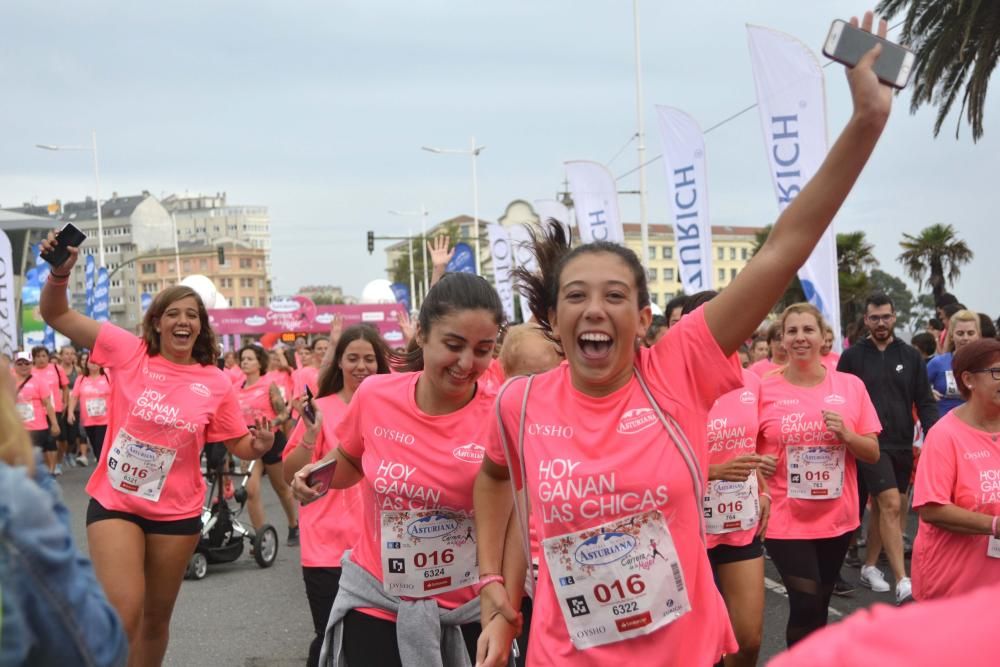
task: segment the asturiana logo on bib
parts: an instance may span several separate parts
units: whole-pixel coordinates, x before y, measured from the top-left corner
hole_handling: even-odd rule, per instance
[[[715,482],[715,491],[721,495],[735,494],[743,491],[747,482],[720,481]]]
[[[827,404],[836,405],[842,405],[846,403],[846,399],[842,396],[838,394],[832,394],[825,397],[824,400]]]
[[[203,384],[199,383],[192,383],[189,387],[192,392],[206,398],[211,395],[209,388]]]
[[[638,408],[626,411],[622,417],[617,429],[618,434],[631,435],[642,431],[657,423],[658,418],[651,408]]]
[[[742,403],[747,404],[753,404],[756,400],[756,396],[753,392],[749,391],[743,391],[740,395],[739,399]]]
[[[146,447],[141,445],[129,444],[126,448],[126,452],[130,457],[150,462],[155,461],[157,456],[155,452]]]
[[[453,450],[453,456],[460,461],[477,464],[482,463],[485,453],[485,448],[475,443],[470,443]]]
[[[412,521],[407,527],[407,533],[412,537],[424,539],[439,538],[454,532],[458,527],[458,523],[455,519],[443,514],[433,514]]]
[[[812,464],[824,464],[830,462],[832,457],[831,452],[823,451],[824,450],[820,449],[805,452],[802,457],[805,462]]]
[[[618,532],[606,532],[593,536],[582,543],[576,550],[574,556],[575,560],[582,565],[604,565],[619,561],[635,549],[637,544],[636,539],[629,534]]]

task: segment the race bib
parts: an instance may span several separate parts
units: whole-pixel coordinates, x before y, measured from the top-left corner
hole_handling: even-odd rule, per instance
[[[988,543],[987,556],[993,558],[1000,558],[1000,539],[999,539],[990,535]]]
[[[582,531],[542,540],[543,552],[568,632],[575,648],[582,650],[643,636],[671,623],[691,610],[681,565],[669,530],[661,511],[655,510],[621,519]]]
[[[118,491],[143,498],[154,502],[158,501],[167,476],[176,456],[176,450],[138,440],[121,428],[112,444],[107,460],[107,474],[113,488]]]
[[[98,417],[106,415],[106,400],[103,398],[91,398],[86,400],[85,405],[87,413],[90,417]]]
[[[952,370],[946,370],[945,373],[946,389],[945,396],[949,398],[960,398],[961,396]]]
[[[759,516],[758,480],[756,474],[751,474],[745,482],[737,482],[718,480],[709,481],[706,490],[703,505],[706,532],[712,534],[721,534],[752,529],[757,524]]]
[[[22,421],[26,423],[31,422],[35,420],[35,414],[34,405],[29,402],[27,403],[16,403],[16,410]]]
[[[382,531],[382,546],[383,590],[390,595],[419,598],[426,597],[476,584],[479,577],[474,525],[472,517],[460,512],[451,512],[443,510],[415,510],[411,511],[385,511],[381,513]]]
[[[837,499],[842,495],[845,471],[846,446],[841,444],[828,446],[807,446],[789,445],[786,450],[787,454],[788,498],[813,500]]]

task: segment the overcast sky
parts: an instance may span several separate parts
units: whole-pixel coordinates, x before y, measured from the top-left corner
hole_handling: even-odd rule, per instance
[[[636,131],[632,4],[624,0],[384,1],[209,2],[5,1],[0,13],[5,35],[0,50],[0,206],[78,199],[95,192],[89,153],[53,153],[32,148],[35,143],[87,144],[91,128],[98,131],[103,196],[119,194],[226,191],[229,203],[267,205],[271,212],[275,289],[289,294],[304,284],[329,283],[357,295],[368,280],[384,276],[384,254],[366,255],[364,231],[400,236],[419,219],[391,216],[387,210],[429,208],[432,221],[472,212],[471,168],[467,157],[427,154],[420,145],[466,148],[472,135],[486,148],[479,160],[481,218],[495,220],[511,200],[551,197],[562,185],[564,159],[610,160]],[[901,95],[872,161],[836,221],[837,231],[865,230],[887,272],[899,275],[899,236],[937,222],[952,223],[977,254],[953,291],[972,308],[1000,315],[996,264],[1000,115],[994,91],[986,111],[986,138],[974,145],[965,124],[956,142],[954,114],[937,140],[932,137],[933,109],[910,116],[908,93]],[[831,20],[865,10],[858,2],[739,1],[692,3],[640,0],[648,158],[660,154],[652,105],[667,104],[685,109],[706,129],[755,101],[745,26],[750,22],[794,34],[819,53]],[[774,221],[777,210],[756,109],[707,134],[710,206],[713,224],[760,225]],[[833,140],[850,115],[849,96],[841,67],[826,68],[829,134]],[[657,162],[648,168],[650,222],[666,222],[668,211],[662,168]],[[637,164],[634,143],[610,165],[616,175]],[[638,219],[636,197],[623,194],[620,204],[627,221]],[[634,175],[618,182],[625,191],[638,185]]]

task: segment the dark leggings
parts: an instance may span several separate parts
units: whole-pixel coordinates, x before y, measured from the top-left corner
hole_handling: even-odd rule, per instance
[[[341,574],[341,568],[307,567],[303,566],[302,570],[305,587],[314,626],[315,636],[309,648],[307,667],[318,667],[319,659],[329,615],[339,588],[339,581]]]
[[[97,460],[100,461],[101,452],[107,429],[106,425],[88,426],[84,427],[88,440]]]
[[[369,667],[403,667],[399,653],[396,631],[396,626],[394,622],[374,617],[356,610],[350,610],[344,618],[343,645],[347,665],[365,665]],[[475,662],[476,646],[481,630],[479,622],[460,626],[471,661]]]
[[[804,540],[767,538],[766,543],[767,551],[781,576],[789,598],[789,615],[786,630],[786,644],[790,647],[814,631],[825,626],[828,620],[828,609],[833,589],[846,553],[852,531],[836,537]]]

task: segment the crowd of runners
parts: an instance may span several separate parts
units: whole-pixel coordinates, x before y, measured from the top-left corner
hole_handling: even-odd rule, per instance
[[[14,355],[0,402],[0,522],[4,543],[0,665],[161,665],[167,649],[172,611],[203,526],[203,449],[216,447],[229,470],[244,470],[252,528],[264,526],[264,477],[285,512],[288,545],[299,545],[305,596],[314,629],[307,665],[606,665],[627,660],[644,665],[757,665],[763,630],[765,557],[771,559],[788,594],[787,647],[771,664],[985,664],[993,654],[993,595],[1000,593],[1000,348],[991,320],[945,294],[932,330],[908,342],[897,337],[894,303],[882,293],[869,295],[862,323],[841,356],[832,351],[835,333],[814,306],[801,302],[773,315],[774,305],[833,219],[876,146],[889,115],[892,92],[873,75],[874,51],[847,73],[855,110],[817,173],[779,217],[767,241],[727,289],[676,298],[654,319],[643,266],[632,251],[611,243],[574,244],[555,220],[530,231],[537,271],[515,271],[531,319],[509,326],[496,290],[478,275],[445,272],[447,241],[434,242],[434,282],[412,324],[404,317],[405,348],[390,348],[372,327],[334,322],[330,335],[269,351],[254,343],[222,355],[200,296],[188,287],[167,287],[149,305],[139,336],[71,310],[65,289],[78,253],[52,271],[41,294],[40,315],[74,344],[54,353],[40,347]],[[85,511],[90,561],[77,553],[55,480],[66,466],[93,466]],[[825,630],[831,595],[843,591],[842,568],[858,566],[860,583],[904,608],[867,610]],[[920,516],[912,545],[905,533],[910,507]],[[905,635],[903,644],[864,639]]]

